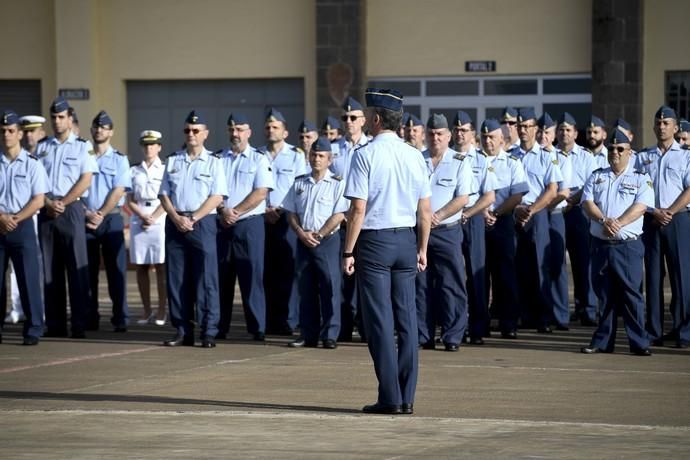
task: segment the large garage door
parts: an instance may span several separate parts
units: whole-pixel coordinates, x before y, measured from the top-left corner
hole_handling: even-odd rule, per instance
[[[21,116],[26,115],[39,115],[42,113],[41,100],[41,84],[40,80],[0,80],[0,110],[5,110],[9,109],[13,110]]]
[[[206,144],[208,149],[215,150],[228,145],[227,118],[231,111],[240,111],[249,117],[253,127],[252,145],[258,147],[265,144],[263,128],[263,117],[267,107],[274,106],[284,114],[288,121],[288,127],[290,131],[289,142],[295,143],[297,139],[297,128],[303,117],[304,109],[304,85],[302,79],[253,79],[249,80],[179,80],[127,81],[128,127],[128,155],[132,163],[142,160],[138,142],[138,134],[145,129],[154,129],[162,132],[164,139],[163,155],[179,149],[184,141],[183,128],[184,119],[189,111],[193,109],[201,111],[208,120],[210,134]]]

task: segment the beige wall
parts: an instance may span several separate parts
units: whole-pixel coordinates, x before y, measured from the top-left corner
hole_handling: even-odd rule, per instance
[[[464,63],[468,60],[496,60],[498,74],[570,73],[589,72],[591,68],[591,0],[532,0],[521,3],[509,0],[423,0],[369,0],[367,4],[367,77],[442,76],[457,76],[465,74]]]
[[[645,36],[643,62],[643,145],[651,145],[656,141],[652,130],[654,113],[665,101],[665,71],[680,70],[690,71],[690,53],[684,51],[688,43],[687,24],[690,17],[690,3],[686,0],[656,0],[644,2],[644,32]]]
[[[2,64],[0,68],[0,78],[9,79],[42,79],[42,104],[47,113],[47,107],[54,96],[56,81],[55,34],[53,0],[22,0],[24,1],[4,2],[0,16],[0,30],[11,46],[4,46],[2,53]]]

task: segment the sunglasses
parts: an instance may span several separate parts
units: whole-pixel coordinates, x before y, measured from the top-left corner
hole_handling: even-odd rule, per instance
[[[625,147],[621,146],[617,146],[615,147],[611,147],[611,151],[612,150],[618,153],[622,153],[626,151],[628,149]]]
[[[349,115],[343,115],[341,118],[342,121],[345,122],[349,120],[349,121],[354,122],[359,118],[363,118],[363,116]]]
[[[183,130],[184,134],[194,133],[192,134],[197,135],[203,130],[201,130],[197,128],[192,129],[188,128],[186,128]]]
[[[512,126],[516,125],[517,123],[517,121],[504,121],[500,123],[502,124],[506,124]]]

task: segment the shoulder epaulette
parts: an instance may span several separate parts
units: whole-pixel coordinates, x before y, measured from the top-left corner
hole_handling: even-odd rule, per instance
[[[356,147],[355,145],[354,151],[356,151],[368,145],[368,143],[364,144],[358,144]]]
[[[40,139],[37,143],[38,145],[38,143],[42,143],[48,140],[49,138],[48,136],[44,136],[44,137]]]
[[[459,153],[456,153],[452,158],[461,161],[465,161],[463,160],[467,157],[466,156]]]
[[[296,177],[296,179],[306,179],[311,175],[307,173]]]
[[[634,173],[637,174],[642,175],[646,174],[644,170],[636,170],[638,169],[634,170]]]
[[[174,157],[178,152],[176,151],[174,151],[172,152],[166,156],[166,160],[168,158]]]
[[[86,143],[89,141],[86,139],[81,137],[77,137],[76,140],[82,142]]]
[[[113,149],[114,153],[115,153],[121,156],[125,156],[126,158],[126,154],[116,149]]]
[[[305,153],[301,148],[296,146],[292,146],[292,149],[298,153],[305,154]]]
[[[480,149],[477,149],[477,153],[485,157],[488,157],[488,154],[484,151]]]
[[[593,171],[593,173],[602,172],[604,172],[602,171],[606,168],[602,167],[600,168],[598,168]]]
[[[31,154],[28,154],[28,157],[31,159],[38,161],[39,158],[33,154],[29,153]]]
[[[224,151],[224,149],[220,149],[210,154],[213,156],[220,159]]]
[[[342,181],[343,179],[343,177],[339,175],[333,175],[332,178],[337,181]]]
[[[130,165],[130,167],[138,167],[142,165],[143,161],[141,162],[135,163]]]
[[[509,154],[509,158],[516,161],[520,161],[519,157],[516,156],[512,154],[510,156]]]

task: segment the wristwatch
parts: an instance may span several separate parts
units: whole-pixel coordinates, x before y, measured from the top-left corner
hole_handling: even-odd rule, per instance
[[[604,225],[606,221],[606,217],[603,217],[599,219],[598,218],[598,222],[603,225]]]

